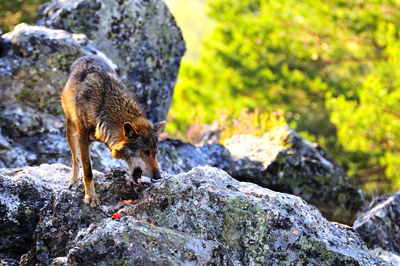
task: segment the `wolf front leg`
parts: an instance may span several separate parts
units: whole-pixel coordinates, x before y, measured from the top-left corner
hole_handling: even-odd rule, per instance
[[[93,175],[91,166],[90,157],[90,149],[91,141],[86,137],[80,137],[78,141],[81,155],[81,160],[83,168],[84,176],[84,181],[85,197],[84,199],[86,204],[88,204],[92,207],[97,207],[100,203],[100,201],[95,191],[93,179]]]

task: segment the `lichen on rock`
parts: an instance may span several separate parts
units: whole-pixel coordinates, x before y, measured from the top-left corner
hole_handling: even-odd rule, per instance
[[[130,215],[143,220],[150,219],[158,226],[170,228],[182,233],[189,234],[197,238],[217,241],[220,245],[220,249],[224,251],[220,263],[225,264],[249,264],[298,263],[331,264],[367,263],[362,258],[371,257],[362,242],[355,233],[336,226],[326,221],[316,209],[297,197],[268,190],[249,183],[241,183],[233,179],[223,171],[209,167],[197,167],[187,173],[176,175],[164,180],[149,190],[144,192],[141,200],[134,206],[128,206],[120,212],[124,215]]]
[[[168,265],[189,264],[204,265],[213,261],[217,255],[212,252],[216,249],[217,245],[214,241],[197,239],[173,230],[151,225],[146,221],[137,220],[130,216],[126,216],[114,221],[107,219],[93,226],[78,236],[75,246],[68,253],[68,259],[71,264],[81,265],[88,261],[94,264],[103,263],[110,265]]]
[[[119,168],[106,175],[95,171],[95,180],[96,190],[102,200],[100,208],[91,208],[83,203],[83,186],[81,182],[71,190],[66,188],[71,168],[59,164],[10,170],[0,168],[0,176],[5,176],[7,180],[27,180],[39,191],[41,187],[46,187],[44,206],[39,213],[32,208],[24,209],[23,213],[33,227],[37,223],[33,240],[20,247],[20,253],[3,259],[12,262],[18,261],[18,256],[24,251],[19,263],[32,264],[75,265],[85,263],[122,265],[175,264],[205,265],[210,264],[223,265],[278,264],[351,265],[384,265],[384,262],[369,253],[361,239],[351,229],[331,223],[322,217],[318,210],[298,197],[269,190],[250,183],[239,182],[220,169],[206,166],[193,168],[190,172],[173,175],[163,174],[163,179],[155,183],[145,182],[138,186],[132,186],[126,170]],[[0,199],[14,197],[16,190],[8,189],[1,194]],[[12,214],[18,206],[23,205],[23,201],[12,201],[20,204],[6,204]],[[137,204],[126,204],[118,201],[129,198],[136,199]],[[24,182],[16,182],[13,186],[20,190],[25,187]],[[114,212],[120,213],[122,218],[114,220],[110,218]],[[20,243],[18,237],[10,238],[10,244]],[[8,232],[2,230],[0,236],[4,239]],[[24,232],[15,231],[14,237]],[[26,198],[29,203],[34,198]]]
[[[84,55],[103,54],[86,37],[84,34],[74,34],[61,30],[56,30],[38,26],[30,26],[26,24],[20,24],[15,27],[13,31],[2,35],[2,55],[0,58],[0,101],[3,103],[21,103],[40,111],[56,115],[62,112],[59,98],[61,91],[67,80],[72,62],[77,58]]]

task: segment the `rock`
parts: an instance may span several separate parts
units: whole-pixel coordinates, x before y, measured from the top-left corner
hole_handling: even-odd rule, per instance
[[[54,266],[69,266],[67,259],[67,257],[58,257],[54,259],[53,260],[51,265]]]
[[[217,242],[206,240],[196,238],[190,235],[181,233],[170,229],[151,225],[146,221],[137,220],[130,216],[126,216],[118,220],[105,219],[99,223],[90,227],[78,236],[76,242],[76,246],[69,251],[68,256],[68,261],[73,265],[80,265],[89,261],[94,264],[117,265],[176,265],[188,263],[199,265],[206,265],[217,261],[217,254],[213,251],[217,250]]]
[[[33,244],[29,250],[21,250],[18,254],[25,252],[20,261],[26,264],[78,265],[90,262],[97,265],[139,265],[212,264],[221,265],[276,264],[352,265],[384,265],[384,262],[371,255],[358,235],[348,228],[330,223],[322,217],[318,210],[298,197],[268,190],[251,183],[242,183],[235,180],[223,171],[213,167],[197,167],[189,172],[172,176],[163,173],[163,179],[153,184],[145,182],[138,186],[132,186],[127,173],[124,169],[118,168],[106,175],[95,172],[95,187],[103,202],[99,208],[91,208],[83,203],[83,187],[81,183],[69,190],[66,187],[71,169],[63,165],[55,164],[17,169],[0,169],[0,176],[9,180],[27,180],[40,191],[44,186],[51,195],[46,197],[34,235]],[[1,193],[1,199],[15,197],[15,190],[8,189]],[[137,204],[125,204],[117,200],[137,198]],[[26,231],[16,231],[11,240],[18,244],[18,235]],[[123,216],[115,221],[110,218],[115,211]],[[17,254],[12,258],[1,258],[13,262],[18,261]],[[7,203],[8,210],[14,210],[15,203]],[[2,230],[0,237],[2,238],[9,233]]]
[[[59,95],[68,78],[70,66],[75,59],[84,55],[99,55],[105,58],[104,54],[100,51],[88,40],[84,34],[72,34],[62,30],[56,30],[38,26],[29,26],[26,24],[20,24],[15,27],[13,31],[2,35],[2,51],[0,59],[0,102],[5,103],[13,103],[17,102],[30,107],[36,110],[56,115],[62,112]],[[26,130],[24,134],[28,134]]]
[[[396,265],[400,265],[400,256],[397,254],[384,250],[381,248],[376,248],[372,250],[369,252],[375,256],[376,256],[390,264],[396,266]]]
[[[364,205],[364,197],[362,192],[346,174],[321,147],[306,140],[287,126],[275,128],[261,137],[246,135],[236,136],[225,141],[224,145],[230,152],[236,161],[251,160],[253,164],[246,163],[229,174],[240,181],[252,182],[277,191],[298,195],[318,208],[326,218],[345,223],[350,224]]]
[[[171,103],[173,90],[178,72],[181,58],[185,51],[185,44],[180,30],[164,2],[160,0],[143,0],[127,1],[99,0],[95,1],[81,0],[55,0],[46,4],[39,10],[36,24],[58,29],[62,29],[75,33],[84,33],[118,66],[120,75],[127,84],[130,90],[143,106],[148,118],[154,122],[165,120]]]
[[[144,191],[136,205],[128,205],[119,211],[123,218],[117,221],[104,220],[98,225],[93,225],[76,237],[76,245],[68,253],[68,262],[75,263],[96,259],[96,263],[117,264],[122,257],[125,264],[170,263],[193,264],[200,260],[204,264],[230,265],[267,264],[323,264],[327,265],[354,264],[369,264],[384,265],[379,260],[369,254],[361,239],[353,231],[332,224],[325,220],[317,210],[297,197],[279,193],[248,183],[240,183],[221,170],[209,167],[197,167],[189,172],[166,178]],[[135,245],[140,252],[136,252]]]
[[[226,171],[234,167],[232,159],[228,150],[221,145],[215,144],[209,144],[201,146],[195,146],[189,143],[183,142],[179,140],[170,139],[159,142],[159,152],[157,156],[157,160],[161,169],[171,174],[176,174],[186,172],[197,166],[203,166],[207,165],[217,167]]]
[[[371,203],[358,217],[354,223],[353,227],[365,242],[370,249],[380,248],[387,251],[400,255],[400,191],[393,194],[380,196],[374,199]]]
[[[361,209],[364,203],[364,198],[360,189],[347,177],[345,173],[322,148],[307,141],[294,131],[286,126],[281,126],[261,137],[246,135],[235,136],[224,143],[225,147],[217,144],[208,144],[201,146],[196,146],[176,140],[168,139],[160,142],[158,160],[161,169],[172,174],[183,173],[197,166],[207,165],[217,167],[224,170],[237,180],[255,183],[261,186],[275,190],[300,196],[308,202],[318,207],[326,218],[344,223],[351,224],[357,214]]]
[[[32,248],[33,243],[33,233],[39,220],[39,210],[46,204],[50,197],[51,191],[50,187],[39,177],[33,176],[25,169],[0,169],[0,252],[1,256],[12,260],[18,259],[23,254],[27,252]],[[13,265],[5,260],[1,265]]]
[[[322,149],[308,142],[300,137],[294,132],[288,134],[284,127],[278,130],[279,134],[272,132],[263,137],[241,136],[234,137],[226,143],[226,147],[218,144],[208,144],[201,146],[197,146],[177,140],[168,139],[159,143],[159,152],[157,159],[161,169],[171,174],[176,174],[186,172],[195,167],[207,165],[220,168],[226,171],[232,176],[240,181],[249,181],[274,190],[300,196],[308,202],[317,206],[328,219],[349,223],[363,204],[363,197],[361,192],[349,179],[345,174]],[[61,163],[70,165],[70,151],[65,136],[64,117],[37,112],[29,107],[16,104],[0,105],[0,167],[21,167],[25,165],[39,165],[43,163]],[[94,170],[107,171],[116,166],[127,167],[123,161],[112,158],[109,150],[103,143],[93,143],[91,154]]]
[[[5,258],[3,259],[4,258],[0,258],[0,265],[5,266],[15,266],[19,265],[19,261],[17,260]]]
[[[64,167],[69,170],[58,174],[59,178],[66,182],[63,185],[55,187],[50,202],[42,209],[40,219],[35,234],[35,257],[41,263],[47,265],[56,257],[66,256],[69,250],[74,243],[73,240],[80,230],[88,227],[91,223],[100,221],[110,216],[122,206],[117,200],[133,199],[137,197],[138,190],[131,184],[129,176],[125,170],[116,168],[107,175],[94,171],[96,192],[98,194],[102,204],[100,208],[91,208],[83,202],[84,192],[82,181],[71,190],[67,189],[70,173],[70,168]],[[54,168],[50,171],[57,171],[56,166],[44,166]],[[144,183],[140,188],[146,188],[148,183]]]

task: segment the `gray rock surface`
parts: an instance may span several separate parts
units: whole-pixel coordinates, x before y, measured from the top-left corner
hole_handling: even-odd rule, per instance
[[[99,172],[95,172],[95,183],[96,191],[103,205],[99,208],[92,208],[83,203],[83,186],[81,182],[71,190],[67,189],[70,171],[59,173],[58,178],[64,182],[62,186],[55,187],[51,200],[42,210],[40,219],[35,233],[36,243],[35,258],[44,264],[49,264],[53,258],[58,257],[65,256],[74,243],[73,241],[79,230],[87,228],[91,223],[100,221],[105,218],[109,217],[121,207],[121,203],[118,203],[119,200],[131,199],[137,198],[139,190],[147,187],[147,183],[142,184],[140,188],[135,187],[131,184],[129,176],[125,170],[116,168],[106,175]],[[62,165],[50,166],[47,165],[39,167],[53,167],[53,171],[57,172],[57,167],[70,169]]]
[[[247,135],[238,135],[224,142],[224,146],[213,144],[209,144],[202,146],[196,146],[175,140],[167,140],[160,143],[158,159],[162,169],[170,173],[181,173],[189,170],[196,166],[205,165],[217,167],[226,171],[237,180],[255,183],[261,186],[275,190],[300,196],[308,202],[318,207],[326,218],[344,223],[351,224],[364,204],[363,194],[344,172],[321,147],[306,140],[287,126],[282,126],[270,131],[262,137]]]
[[[96,48],[86,37],[84,34],[72,34],[63,30],[56,30],[38,26],[30,26],[26,24],[18,24],[12,32],[3,34],[1,43],[2,51],[0,59],[0,103],[19,103],[33,108],[37,111],[48,113],[56,115],[62,112],[59,95],[68,78],[70,66],[75,59],[84,55],[99,55],[105,57],[103,53]]]
[[[369,252],[373,255],[378,257],[388,263],[394,266],[400,265],[400,255],[395,253],[384,250],[381,248],[376,248],[372,250]]]
[[[217,144],[208,144],[201,146],[196,146],[189,143],[174,139],[167,139],[159,143],[159,151],[157,158],[159,165],[162,170],[172,174],[176,174],[186,172],[197,166],[204,166],[206,165],[216,167],[228,171],[235,166],[229,151],[221,145]]]
[[[46,199],[45,206],[39,214],[39,219],[34,236],[34,246],[28,245],[29,252],[21,258],[21,263],[26,265],[37,263],[60,265],[73,265],[91,262],[95,264],[124,265],[176,265],[185,264],[196,265],[213,264],[222,265],[277,264],[352,265],[385,265],[384,262],[369,254],[361,239],[350,229],[343,226],[332,224],[323,218],[317,209],[295,196],[271,191],[250,183],[242,183],[235,180],[223,171],[213,167],[197,167],[189,172],[172,176],[163,173],[163,180],[153,184],[145,182],[138,186],[132,186],[124,169],[115,169],[108,175],[95,172],[96,189],[102,200],[101,208],[91,208],[83,204],[83,188],[81,183],[71,190],[65,189],[68,179],[70,168],[58,164],[18,169],[0,169],[0,176],[7,181],[22,178],[39,187],[46,187],[46,191],[50,190],[51,196]],[[137,204],[125,204],[117,200],[137,197]],[[0,194],[0,201],[14,196],[12,192]],[[110,218],[117,210],[123,216],[115,221]],[[23,183],[15,183],[17,188],[23,187]],[[16,209],[10,202],[8,209]]]
[[[374,199],[370,204],[359,216],[354,223],[353,227],[363,239],[370,249],[380,248],[386,251],[394,253],[398,256],[400,255],[400,191],[393,194],[380,196]]]
[[[33,246],[33,233],[39,220],[39,211],[49,200],[51,193],[51,189],[39,178],[26,173],[25,169],[0,169],[0,258],[4,258],[2,265],[12,264],[12,260],[17,260],[23,254],[29,251]]]
[[[185,51],[185,46],[180,29],[176,24],[175,20],[162,0],[140,0],[130,1],[98,0],[94,1],[82,0],[55,0],[44,5],[39,11],[36,24],[58,29],[62,29],[75,33],[85,33],[118,67],[120,76],[127,84],[130,90],[143,106],[149,119],[155,122],[165,120],[171,103],[173,91],[180,64],[181,58]]]
[[[321,147],[302,138],[297,132],[285,125],[281,127],[277,127],[261,137],[247,135],[235,136],[231,139],[225,141],[224,145],[236,160],[249,159],[253,162],[259,162],[262,166],[254,164],[242,166],[236,171],[229,173],[240,181],[252,182],[271,189],[300,196],[308,202],[318,207],[326,218],[340,222],[351,224],[364,205],[364,197],[361,190]]]
[[[74,265],[81,265],[88,261],[94,264],[121,265],[179,265],[183,264],[202,265],[218,262],[216,251],[219,245],[216,242],[194,237],[188,234],[184,234],[175,230],[157,226],[153,226],[144,220],[138,220],[132,217],[127,216],[117,220],[105,219],[99,223],[92,226],[78,236],[76,240],[76,246],[68,252],[68,261]]]

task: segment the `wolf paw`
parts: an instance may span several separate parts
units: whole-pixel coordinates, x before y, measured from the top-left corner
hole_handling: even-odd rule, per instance
[[[76,182],[77,182],[79,178],[78,177],[79,172],[77,172],[71,176],[70,181],[68,185],[68,188],[71,189]]]
[[[100,201],[97,195],[85,195],[85,197],[84,202],[89,205],[91,206],[89,207],[95,207],[99,206],[100,202]]]
[[[71,180],[68,185],[68,189],[72,189],[73,185],[77,182],[76,181],[72,182]]]

